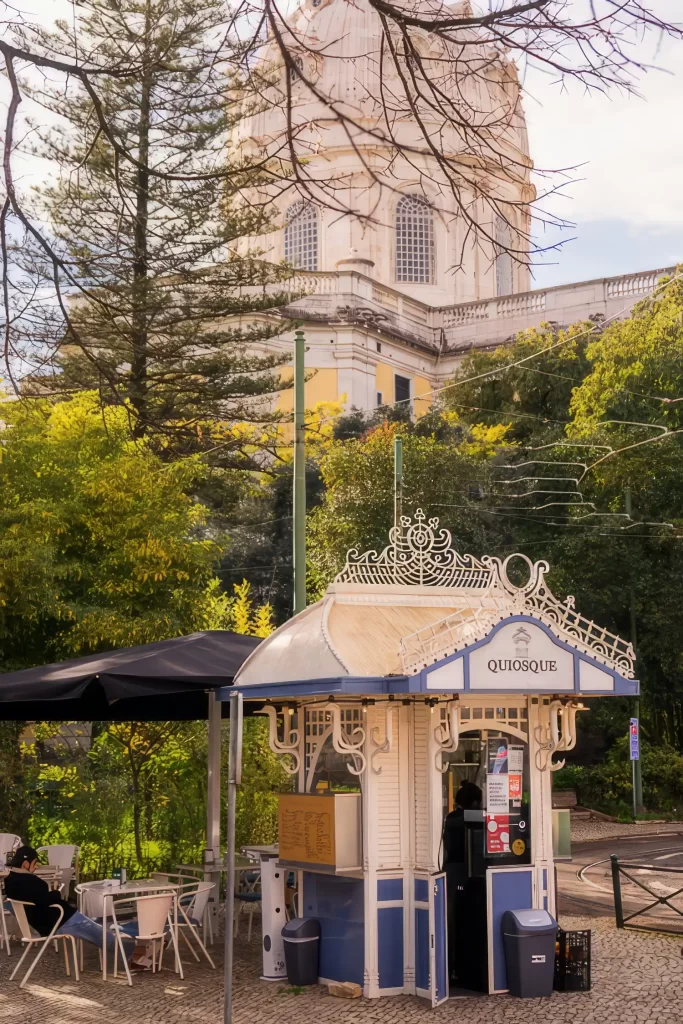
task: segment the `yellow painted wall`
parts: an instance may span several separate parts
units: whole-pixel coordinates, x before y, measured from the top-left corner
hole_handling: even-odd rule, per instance
[[[414,398],[431,390],[431,384],[429,380],[421,376],[417,376],[402,369],[398,369],[392,364],[377,363],[376,368],[376,390],[382,393],[383,399],[383,404],[391,404],[394,400],[394,373],[410,377],[412,382],[412,394]],[[424,415],[428,410],[431,404],[431,396],[426,398],[414,400],[414,409],[416,416]]]
[[[413,384],[414,388],[413,393],[415,397],[414,406],[415,415],[418,417],[425,414],[430,408],[432,401],[431,395],[421,399],[416,397],[420,395],[424,395],[432,389],[431,382],[425,378],[420,376],[413,377]]]
[[[382,397],[383,404],[391,404],[394,400],[394,365],[379,363],[376,366],[376,391],[382,393]]]
[[[305,383],[305,407],[311,409],[317,402],[334,402],[339,399],[338,388],[338,372],[336,368],[317,368],[313,377]],[[292,388],[279,393],[277,409],[287,412],[293,412],[294,393]],[[281,378],[285,381],[291,381],[293,374],[293,367],[284,367],[281,372]],[[307,372],[314,368],[307,367]]]

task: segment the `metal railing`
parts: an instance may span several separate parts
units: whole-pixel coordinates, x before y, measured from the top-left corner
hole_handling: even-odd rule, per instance
[[[659,867],[647,864],[622,864],[616,855],[610,855],[616,924],[617,928],[629,928],[679,934],[683,931],[683,921],[680,927],[666,927],[666,921],[661,918],[654,919],[650,918],[649,922],[636,924],[628,923],[658,907],[665,907],[683,919],[683,911],[674,905],[670,901],[683,894],[683,877],[679,888],[665,894],[657,893],[643,881],[629,873],[637,871],[657,872],[668,875],[683,875],[683,868]],[[652,900],[648,905],[631,913],[625,914],[622,895],[621,882],[622,876],[647,894]],[[674,917],[672,924],[678,923]]]

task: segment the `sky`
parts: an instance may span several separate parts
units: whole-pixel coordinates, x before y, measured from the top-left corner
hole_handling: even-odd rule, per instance
[[[559,253],[550,253],[538,258],[548,265],[535,268],[535,288],[669,266],[683,260],[683,42],[666,41],[656,50],[657,40],[653,35],[638,47],[638,58],[661,68],[647,72],[639,81],[640,96],[587,94],[577,87],[566,90],[537,76],[528,76],[525,104],[531,154],[536,168],[576,168],[570,175],[574,180],[562,189],[566,198],[552,197],[545,205],[576,226],[564,233],[567,240]],[[653,0],[655,5],[672,19],[683,21],[682,0]],[[539,231],[539,244],[554,243],[557,233]]]
[[[573,168],[559,195],[544,200],[545,208],[575,225],[560,235],[537,224],[539,245],[553,245],[562,237],[566,240],[560,249],[538,257],[533,286],[537,288],[648,269],[665,268],[683,259],[683,42],[659,41],[652,35],[638,45],[638,59],[658,66],[640,78],[640,96],[587,94],[578,86],[566,88],[535,72],[525,77],[525,107],[532,158],[537,169]],[[19,0],[23,11],[47,24],[70,10],[64,0]],[[683,0],[649,0],[659,14],[683,22]]]

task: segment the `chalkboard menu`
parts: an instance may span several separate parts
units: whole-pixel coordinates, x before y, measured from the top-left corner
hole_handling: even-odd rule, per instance
[[[281,862],[297,865],[317,867],[325,872],[357,868],[361,865],[360,846],[360,794],[281,794],[279,798],[278,830],[279,834],[279,858]]]

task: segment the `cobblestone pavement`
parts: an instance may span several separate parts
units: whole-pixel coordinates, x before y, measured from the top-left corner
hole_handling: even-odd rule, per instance
[[[517,1024],[523,1016],[533,1024],[675,1024],[680,1022],[681,981],[683,974],[680,939],[664,935],[616,931],[610,921],[563,917],[563,926],[593,928],[593,991],[586,993],[556,993],[549,999],[528,1001],[522,1006],[518,1000],[505,996],[458,999],[432,1011],[414,997],[345,1001],[329,997],[320,989],[310,989],[299,995],[288,993],[284,987],[258,981],[260,947],[256,941],[237,950],[234,1024],[419,1024],[457,1019],[458,1024]],[[171,972],[135,976],[132,989],[120,981],[103,983],[96,971],[97,961],[91,956],[86,962],[86,972],[80,985],[65,978],[61,959],[49,952],[24,991],[8,979],[16,954],[9,960],[0,950],[0,1019],[22,1024],[218,1024],[222,1019],[222,971],[212,972],[206,964],[186,964],[186,981],[181,981]]]
[[[623,823],[585,819],[571,820],[571,840],[575,843],[606,839],[613,837],[625,837],[636,836],[641,837],[659,834],[683,832],[683,822],[655,822]]]

